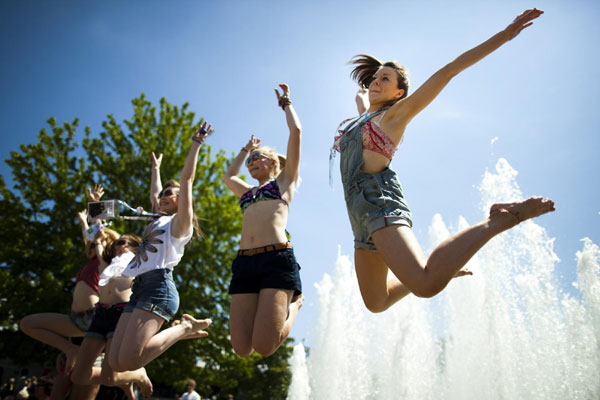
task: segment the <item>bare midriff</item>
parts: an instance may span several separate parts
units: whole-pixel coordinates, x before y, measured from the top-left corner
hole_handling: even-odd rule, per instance
[[[73,294],[73,299],[72,303],[71,310],[75,312],[79,312],[87,310],[94,306],[98,301],[99,297],[97,292],[87,284],[83,280],[76,283]]]
[[[363,149],[363,164],[360,170],[373,174],[379,173],[383,170],[389,165],[390,161],[387,157],[373,151]]]
[[[265,246],[272,244],[287,242],[285,230],[287,224],[288,210],[287,204],[281,200],[266,200],[256,202],[247,208],[243,215],[243,222],[240,249],[248,249]]]
[[[107,285],[99,287],[99,292],[100,296],[99,301],[104,304],[115,304],[127,302],[129,301],[131,294],[131,288],[132,278],[125,277],[119,276],[110,279]]]

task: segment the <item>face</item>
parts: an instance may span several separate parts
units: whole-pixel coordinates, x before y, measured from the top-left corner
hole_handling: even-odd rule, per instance
[[[255,179],[259,179],[263,177],[269,177],[272,169],[274,168],[275,161],[267,157],[258,150],[253,150],[249,155],[246,161],[246,165],[251,176]]]
[[[164,188],[159,195],[159,210],[168,214],[174,214],[177,210],[178,201],[179,193],[179,188],[169,186],[171,187]]]
[[[125,238],[121,238],[115,242],[115,255],[116,257],[120,256],[125,253],[133,251],[137,247],[136,243],[132,242],[131,242]]]
[[[398,76],[396,71],[392,67],[383,66],[375,73],[373,81],[369,84],[369,100],[371,104],[380,104],[388,102],[388,101],[401,98],[404,93],[404,89],[398,89]]]

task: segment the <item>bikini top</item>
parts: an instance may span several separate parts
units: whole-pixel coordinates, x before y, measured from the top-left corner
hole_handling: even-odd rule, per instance
[[[240,198],[240,207],[243,214],[248,207],[258,201],[269,200],[281,200],[287,205],[289,204],[282,198],[279,187],[277,183],[276,179],[272,179],[263,185],[249,190]],[[255,192],[252,191],[255,189]]]
[[[391,139],[381,128],[379,124],[387,111],[386,109],[381,115],[377,122],[371,119],[370,119],[363,124],[361,133],[362,139],[362,148],[368,150],[375,152],[384,156],[391,161],[396,150],[396,145]],[[372,114],[365,113],[351,124],[349,124],[347,129],[341,130],[338,127],[338,134],[334,139],[334,148],[340,153],[340,141],[342,136],[354,128],[363,121],[374,115]],[[351,119],[343,121],[340,127],[345,123],[351,121]]]
[[[99,276],[98,271],[99,261],[97,257],[94,257],[80,270],[76,276],[76,282],[83,281],[95,291],[98,292]]]

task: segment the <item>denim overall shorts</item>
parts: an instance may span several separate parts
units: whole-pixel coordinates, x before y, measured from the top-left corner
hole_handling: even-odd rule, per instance
[[[362,128],[367,121],[380,114],[383,110],[373,114],[354,126],[350,125],[343,134],[340,141],[340,166],[347,209],[354,236],[354,247],[377,251],[371,237],[373,232],[390,225],[403,225],[412,227],[411,213],[403,196],[402,189],[396,173],[388,167],[378,173],[372,174],[361,170],[363,162]]]

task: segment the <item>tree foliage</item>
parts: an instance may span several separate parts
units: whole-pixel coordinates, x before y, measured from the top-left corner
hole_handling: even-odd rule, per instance
[[[195,121],[187,103],[180,107],[169,104],[163,97],[157,109],[143,95],[132,100],[134,116],[120,124],[109,113],[98,136],[87,126],[80,146],[76,139],[78,120],[60,125],[53,117],[48,120],[49,130],[42,129],[35,144],[23,145],[6,161],[12,170],[13,189],[0,175],[0,238],[3,244],[0,249],[0,358],[10,358],[18,365],[53,360],[56,351],[29,338],[18,331],[18,321],[26,315],[39,312],[69,312],[75,274],[85,264],[84,247],[75,218],[78,211],[86,207],[85,189],[95,182],[103,183],[106,199],[121,199],[132,205],[150,209],[149,194],[151,170],[151,151],[164,154],[161,166],[162,180],[178,179],[191,143],[190,136],[203,120]],[[174,274],[181,300],[178,314],[187,313],[203,318],[210,317],[213,321],[208,339],[183,341],[177,344],[147,367],[153,382],[179,386],[188,378],[196,378],[200,394],[217,396],[233,393],[239,399],[285,398],[290,376],[287,360],[291,354],[289,340],[275,355],[265,359],[256,355],[243,360],[234,354],[229,341],[228,327],[230,266],[239,238],[241,219],[237,200],[223,184],[224,169],[228,159],[223,151],[214,153],[205,142],[200,151],[193,191],[196,211],[206,236],[189,245]],[[117,221],[114,228],[122,233],[141,233],[144,226],[140,221]]]

